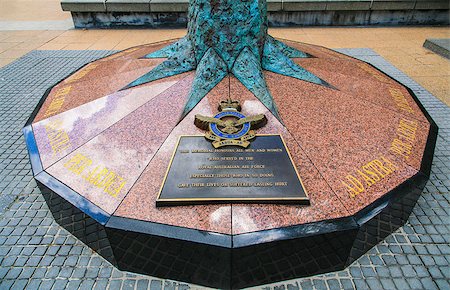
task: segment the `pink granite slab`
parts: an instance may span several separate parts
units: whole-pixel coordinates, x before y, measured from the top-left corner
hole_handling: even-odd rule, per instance
[[[342,76],[337,87],[341,89],[340,85],[345,88],[347,87],[351,89],[334,92],[335,91],[309,83],[296,80],[291,80],[298,86],[304,86],[304,93],[309,87],[311,96],[315,96],[318,88],[323,91],[322,95],[326,98],[334,98],[334,93],[337,95],[343,93],[351,98],[357,99],[362,103],[367,103],[365,98],[361,98],[358,96],[374,94],[369,98],[374,101],[370,103],[378,107],[383,107],[389,110],[400,119],[411,120],[417,121],[417,125],[414,143],[412,151],[407,158],[403,158],[406,163],[419,171],[422,159],[423,151],[424,151],[429,130],[429,123],[407,90],[402,86],[397,83],[386,85],[379,83],[375,85],[372,81],[365,78],[361,80],[357,80],[351,77]],[[408,112],[400,108],[396,103],[390,92],[393,88],[402,94],[407,102],[411,112]],[[336,86],[335,80],[339,77],[339,73],[335,73],[331,81],[322,74],[323,70],[319,70],[319,76],[330,82]],[[269,72],[267,74],[268,78],[272,77],[276,79],[277,75]],[[291,81],[285,77],[278,76],[287,83]],[[396,132],[399,125],[398,119],[394,125]],[[353,83],[348,86],[345,82]],[[274,86],[277,81],[274,79]],[[369,92],[366,88],[370,88]],[[360,95],[359,91],[363,92]],[[399,134],[394,134],[394,137]],[[345,104],[340,105],[345,106]]]
[[[301,81],[267,72],[266,78],[279,110],[283,122],[314,164],[343,202],[351,213],[355,213],[386,193],[417,172],[418,171],[407,164],[404,160],[397,158],[389,152],[392,141],[396,137],[397,127],[401,119],[406,117],[385,108],[366,102],[347,94]],[[342,183],[347,175],[352,174],[358,168],[379,157],[383,156],[396,163],[398,168],[395,172],[369,188],[366,193],[359,195],[352,199]],[[427,132],[428,124],[417,121],[419,128],[417,135]]]
[[[40,154],[43,167],[45,169],[83,144],[142,105],[151,100],[176,83],[179,80],[173,79],[166,79],[163,81],[152,83],[147,86],[143,86],[117,92],[105,97],[98,99],[44,120],[33,124],[33,129]],[[48,129],[55,127],[53,124],[58,124],[57,128],[67,134],[70,146],[65,146],[64,150],[54,150],[51,146]]]
[[[124,197],[145,168],[164,141],[178,122],[185,104],[191,85],[194,73],[190,73],[183,79],[119,121],[61,160],[45,170],[50,174],[59,177],[61,181],[109,213],[113,213]],[[98,187],[87,181],[86,177],[97,165],[101,168],[106,168],[122,178],[125,183],[123,187],[115,197],[106,192],[104,188]],[[67,169],[67,163],[80,154],[92,161],[92,165],[80,175],[74,174]],[[146,84],[141,87],[152,85]]]
[[[349,215],[348,211],[336,195],[327,184],[325,180],[319,173],[300,146],[289,132],[267,109],[259,100],[238,81],[232,76],[230,93],[232,97],[241,101],[242,109],[242,113],[246,115],[251,115],[264,113],[268,119],[266,126],[257,130],[257,134],[280,134],[285,141],[306,191],[309,197],[311,205],[307,206],[301,205],[250,204],[232,204],[233,230],[233,234],[237,234],[307,223],[328,219],[341,217]]]
[[[118,60],[132,58],[138,58],[133,54],[136,54],[136,52],[141,52],[139,55],[143,54],[143,50],[144,52],[150,48],[151,50],[153,46],[153,44],[144,44],[146,45],[141,45],[130,47],[121,51],[119,51],[106,57],[100,59],[97,61],[105,61],[107,62],[113,60]]]
[[[90,81],[102,78],[106,76],[114,76],[126,72],[133,71],[144,68],[147,69],[155,67],[163,61],[162,59],[135,59],[127,58],[125,59],[114,60],[108,61],[100,61],[91,63],[87,65],[66,79],[61,83],[66,84],[74,84],[79,82]]]
[[[174,40],[163,41],[154,43],[146,44],[128,48],[128,49],[122,51],[111,55],[100,60],[101,61],[105,61],[125,59],[132,59],[141,58],[150,53],[156,51],[165,47],[173,43],[179,39],[172,39]]]
[[[387,82],[380,81],[355,64],[365,65],[361,62],[352,62],[352,65],[345,65],[345,61],[329,61],[325,59],[312,59],[304,60],[302,59],[297,61],[301,66],[328,82],[339,90],[352,95],[356,97],[390,109],[405,115],[419,120],[423,122],[427,122],[427,120],[416,103],[404,87],[391,79]],[[402,99],[407,103],[406,107],[397,103],[398,99],[391,94],[391,90],[395,91],[402,95]],[[387,79],[389,78],[383,74],[379,74]]]
[[[63,89],[70,86],[72,91],[65,97],[64,104],[57,113],[65,111],[97,98],[110,94],[122,88],[126,85],[149,71],[165,59],[141,59],[142,56],[162,48],[174,41],[165,41],[163,42],[133,47],[94,62],[87,65],[61,83],[54,87],[35,118],[34,122],[40,121],[49,116],[46,112],[51,103],[55,98],[59,89]]]
[[[353,61],[353,58],[348,56],[329,49],[318,45],[307,44],[305,43],[286,40],[280,40],[286,44],[299,50],[307,53],[313,56],[314,57],[321,58],[334,59],[338,59],[350,61]]]
[[[104,77],[96,79],[91,79],[87,81],[74,83],[75,84],[59,84],[54,87],[36,116],[33,122],[35,123],[47,118],[69,110],[94,100],[116,92],[135,79],[144,74],[151,68],[142,68],[133,71]],[[54,103],[60,103],[57,111],[52,108]],[[65,91],[69,93],[62,95],[60,94]]]
[[[211,106],[209,98],[226,98],[228,94],[228,79],[225,79],[214,88],[173,130],[158,151],[152,160],[118,208],[114,214],[118,216],[141,220],[197,229],[220,233],[231,234],[231,207],[229,204],[217,205],[207,205],[164,207],[156,207],[156,200],[162,185],[164,177],[170,162],[171,157],[176,146],[179,136],[186,135],[203,135],[204,131],[197,128],[194,124],[194,118],[195,114],[199,114],[210,116],[215,114],[217,105]]]
[[[341,59],[333,58],[297,58],[292,61],[308,69],[311,68],[316,69],[322,71],[329,71],[333,73],[338,73],[341,75],[352,77],[363,78],[367,79],[367,81],[380,82],[387,84],[391,84],[398,85],[396,81],[385,75],[366,63],[361,61],[355,60],[350,61]]]

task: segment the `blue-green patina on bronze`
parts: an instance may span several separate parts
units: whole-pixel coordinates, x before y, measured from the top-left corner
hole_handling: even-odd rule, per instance
[[[231,73],[248,89],[281,121],[274,101],[267,86],[262,69],[309,82],[319,85],[330,87],[327,83],[294,62],[289,58],[304,58],[312,56],[289,46],[275,39],[267,34],[268,24],[266,6],[266,0],[190,0],[188,15],[189,19],[187,35],[178,41],[155,52],[148,54],[144,58],[168,58],[152,70],[126,86],[125,89],[192,70],[196,70],[195,78],[186,104],[183,113],[182,118],[197,105],[199,101],[224,78]]]
[[[220,56],[216,52],[213,48],[210,48],[205,54],[198,64],[195,77],[192,86],[190,95],[188,100],[183,111],[182,118],[189,113],[202,98],[212,89],[224,78],[228,75],[226,64]]]

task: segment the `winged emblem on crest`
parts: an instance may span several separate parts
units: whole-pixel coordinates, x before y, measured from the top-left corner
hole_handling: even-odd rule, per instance
[[[219,108],[220,113],[212,117],[205,116],[197,114],[195,117],[194,124],[199,128],[203,130],[210,130],[205,134],[205,138],[211,140],[214,147],[217,148],[229,145],[235,145],[247,148],[251,142],[247,141],[256,137],[254,130],[262,127],[267,123],[267,119],[264,114],[260,114],[247,117],[240,112],[241,108],[239,101],[229,99],[220,103]]]

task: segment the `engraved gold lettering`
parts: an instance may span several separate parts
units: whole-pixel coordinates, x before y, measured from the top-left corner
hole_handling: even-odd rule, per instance
[[[272,172],[270,164],[253,164],[260,158],[261,154],[270,154],[284,152],[284,148],[274,148],[224,148],[206,149],[200,148],[180,149],[176,153],[183,154],[189,153],[200,154],[206,154],[202,159],[204,163],[197,166],[197,172],[189,172],[187,176],[191,182],[181,182],[176,184],[177,188],[181,189],[196,188],[221,188],[248,187],[285,187],[289,186],[288,181],[280,180],[271,181],[279,178]],[[233,153],[228,156],[217,156],[216,153]],[[228,172],[216,172],[213,170],[227,170]],[[239,169],[239,171],[233,173],[232,169]],[[220,164],[220,162],[225,162],[228,164]]]
[[[85,175],[80,176],[90,184],[98,188],[102,189],[102,191],[116,198],[122,190],[126,183],[124,179],[111,170],[101,165],[97,165]],[[64,164],[67,169],[77,175],[81,175],[89,166],[90,168],[93,163],[91,159],[79,153],[77,153]]]
[[[389,91],[395,102],[398,108],[404,111],[409,113],[413,113],[413,109],[410,106],[408,102],[403,94],[400,89],[394,88],[389,88]]]
[[[265,167],[265,165],[251,165],[251,168],[254,169],[264,169]]]
[[[360,169],[356,170],[360,177],[362,177],[364,181],[365,181],[367,186],[369,187],[374,184],[375,184],[375,181],[372,179],[367,175],[360,170],[358,170]]]
[[[71,91],[72,87],[70,85],[61,88],[57,90],[52,101],[50,103],[44,114],[44,117],[48,117],[55,114],[59,112],[65,101],[65,98],[67,94]]]
[[[365,63],[357,63],[358,66],[365,71],[370,74],[378,80],[384,82],[389,82],[389,79],[381,73],[374,68],[369,65]]]
[[[99,186],[98,186],[100,182],[109,172],[110,171],[106,168],[103,168],[102,170],[93,177],[90,179],[88,181],[95,186],[101,187]]]
[[[342,184],[347,187],[347,189],[349,192],[351,197],[354,197],[365,190],[363,184],[357,179],[353,176],[351,175],[347,175],[346,177],[346,181],[342,181]]]
[[[397,136],[392,142],[390,147],[390,151],[407,159],[408,159],[410,154],[412,153],[413,147],[414,142],[416,137],[416,133],[418,125],[417,121],[402,119],[399,124],[397,130]]]
[[[109,171],[107,175],[97,184],[98,187],[105,188],[109,188],[112,184],[114,181],[116,177],[116,175],[113,171]]]
[[[64,167],[68,168],[70,171],[78,175],[80,175],[86,168],[92,164],[92,162],[93,161],[81,154],[77,154],[74,156],[64,164]]]
[[[355,169],[355,174],[348,174],[345,178],[341,183],[345,186],[351,198],[353,198],[360,194],[383,179],[385,177],[393,173],[397,168],[394,163],[385,157],[381,155],[380,157],[369,162],[359,168]],[[363,181],[365,183],[364,187]]]
[[[277,186],[288,186],[288,182],[275,182],[274,185]]]
[[[390,150],[391,151],[408,159],[412,151],[412,145],[404,142],[401,140],[396,138],[392,141],[391,145]]]
[[[203,187],[206,185],[203,183],[191,183],[191,186],[194,187]]]
[[[370,178],[376,182],[378,182],[381,178],[376,174],[377,173],[373,171],[370,166],[366,165],[363,165],[362,168],[365,173],[369,176],[370,176]]]
[[[122,177],[118,176],[117,175],[113,182],[108,185],[108,187],[106,187],[105,186],[104,191],[114,197],[118,197],[117,196],[120,192],[126,183],[123,179]]]
[[[55,154],[70,148],[71,146],[69,137],[67,133],[61,128],[62,122],[61,120],[53,120],[44,125],[44,128],[51,147],[53,152]]]
[[[73,75],[68,79],[66,83],[72,83],[79,80],[85,76],[90,72],[96,68],[97,66],[98,68],[98,64],[90,64],[90,65]]]

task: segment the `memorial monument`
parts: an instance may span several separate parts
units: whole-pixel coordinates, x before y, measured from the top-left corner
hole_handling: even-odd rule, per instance
[[[266,1],[190,0],[188,34],[182,39],[136,46],[90,63],[50,88],[43,97],[24,129],[34,175],[57,222],[120,269],[212,287],[239,288],[333,271],[346,267],[380,241],[405,223],[428,179],[437,133],[436,125],[409,89],[367,63],[319,46],[275,39],[267,34]]]

